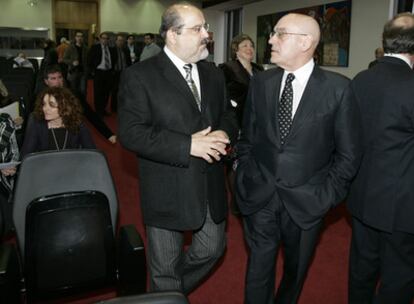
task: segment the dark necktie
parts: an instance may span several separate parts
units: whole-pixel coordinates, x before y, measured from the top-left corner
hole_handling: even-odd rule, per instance
[[[119,48],[117,48],[118,59],[117,63],[116,67],[117,65],[117,71],[122,71],[124,68],[124,61],[123,50]]]
[[[195,84],[191,74],[192,69],[192,65],[190,64],[185,64],[184,67],[183,67],[186,72],[186,74],[185,79],[191,90],[195,99],[199,110],[201,111],[201,101],[200,96],[198,92],[198,90]]]
[[[289,134],[292,123],[292,115],[293,93],[292,82],[295,78],[294,74],[290,73],[287,76],[284,89],[283,90],[281,98],[279,102],[279,107],[278,118],[281,142],[282,146],[285,142],[285,139]]]

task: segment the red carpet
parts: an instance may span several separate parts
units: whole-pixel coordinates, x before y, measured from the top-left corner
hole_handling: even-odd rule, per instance
[[[350,239],[350,227],[347,220],[345,208],[342,204],[328,214],[325,228],[321,235],[314,259],[311,265],[299,303],[304,304],[342,304],[347,302],[346,290],[347,285],[348,254]],[[211,276],[197,289],[189,297],[191,304],[218,304],[223,303],[234,304],[243,303],[244,280],[247,258],[247,254],[240,220],[232,215],[229,215],[227,230],[228,244],[227,250],[223,259]],[[138,200],[137,162],[135,156],[121,147],[119,143],[112,145],[91,127],[91,131],[98,147],[105,152],[115,181],[119,199],[120,211],[119,219],[121,225],[134,224],[143,237],[145,237]],[[96,295],[90,295],[82,300],[70,301],[65,303],[93,303],[99,300],[114,297],[116,292],[108,291],[107,293]],[[110,127],[116,130],[116,119],[114,115],[105,119]],[[279,255],[277,270],[278,281],[282,270],[281,253]]]

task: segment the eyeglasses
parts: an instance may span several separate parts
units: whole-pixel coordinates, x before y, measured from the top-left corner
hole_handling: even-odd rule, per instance
[[[304,36],[308,36],[308,34],[302,33],[296,33],[280,31],[277,30],[275,31],[270,32],[269,37],[272,38],[274,36],[278,37],[276,38],[281,38],[286,35],[295,35]]]
[[[206,29],[204,30],[208,32],[209,28],[210,25],[207,23],[205,23],[201,25],[197,25],[192,27],[187,28],[185,27],[178,28],[181,29],[189,29],[195,32],[196,33],[200,33],[202,29]]]

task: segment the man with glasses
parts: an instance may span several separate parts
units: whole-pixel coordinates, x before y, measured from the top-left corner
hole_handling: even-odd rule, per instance
[[[203,61],[207,56],[208,26],[201,11],[193,5],[178,4],[170,7],[163,13],[160,33],[166,43],[164,50],[157,55],[130,67],[121,76],[119,102],[119,134],[121,142],[126,148],[136,153],[139,160],[139,173],[141,204],[144,222],[146,226],[148,245],[147,253],[150,276],[150,291],[163,290],[178,290],[187,294],[196,287],[211,270],[225,250],[225,221],[227,214],[227,206],[222,155],[226,155],[226,146],[237,136],[237,124],[235,116],[226,100],[224,75],[213,64]],[[189,232],[193,235],[191,245],[184,250],[184,232]]]
[[[263,304],[278,303],[292,304],[297,302],[318,238],[323,218],[327,211],[345,198],[351,180],[355,174],[360,160],[359,113],[355,102],[349,98],[348,79],[336,73],[324,71],[314,64],[313,55],[320,39],[319,24],[311,17],[299,14],[289,14],[279,19],[269,40],[272,47],[271,61],[280,67],[266,71],[252,78],[246,106],[241,138],[236,148],[239,158],[236,180],[237,201],[245,220],[245,235],[250,250],[246,280],[245,303]],[[284,267],[282,279],[275,296],[275,268],[278,248],[284,246]]]

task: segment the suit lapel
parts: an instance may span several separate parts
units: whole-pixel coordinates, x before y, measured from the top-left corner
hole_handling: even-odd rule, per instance
[[[308,120],[318,105],[319,100],[323,99],[323,76],[321,72],[320,68],[315,65],[314,69],[309,79],[303,94],[299,103],[298,109],[295,114],[290,132],[286,140],[287,143],[291,137],[298,131],[303,123]]]
[[[280,145],[280,137],[279,126],[277,122],[277,116],[276,114],[278,110],[279,96],[281,81],[283,74],[283,69],[277,69],[275,73],[270,76],[265,82],[265,91],[266,97],[265,95],[266,104],[264,108],[269,110],[269,121],[267,125],[268,130],[269,134],[273,135],[276,139],[277,145]]]
[[[184,99],[193,107],[198,110],[197,104],[193,94],[186,81],[180,72],[174,64],[163,51],[159,56],[159,68],[163,69],[163,73],[167,80],[169,82],[176,87],[181,94],[185,97]]]

